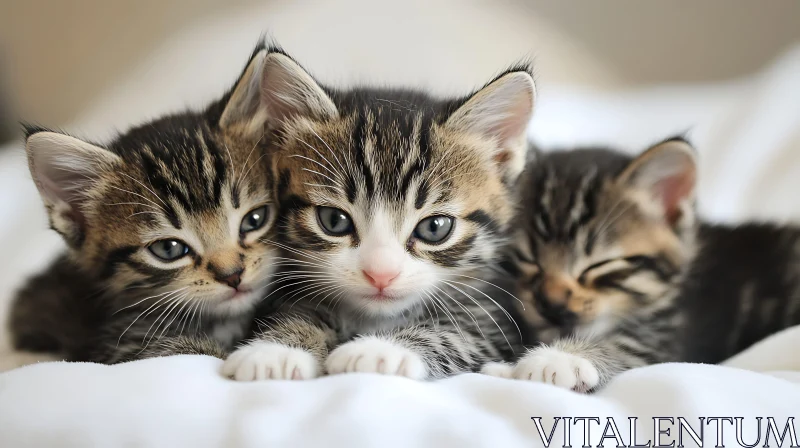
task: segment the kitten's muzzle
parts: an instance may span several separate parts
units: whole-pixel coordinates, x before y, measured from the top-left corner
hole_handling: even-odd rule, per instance
[[[362,273],[369,283],[381,292],[386,288],[399,276],[400,272],[395,270],[383,271],[373,271],[363,270]]]
[[[552,324],[562,328],[573,328],[577,322],[578,316],[567,308],[566,304],[572,295],[571,289],[562,289],[558,291],[558,297],[554,297],[551,290],[545,287],[546,282],[542,281],[538,281],[533,286],[534,305],[539,313]]]
[[[242,275],[245,269],[241,268],[229,273],[219,274],[215,274],[215,279],[219,282],[227,285],[235,289],[241,284]]]

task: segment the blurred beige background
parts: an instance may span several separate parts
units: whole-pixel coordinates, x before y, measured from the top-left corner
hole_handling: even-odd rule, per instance
[[[800,2],[789,0],[758,2],[746,0],[715,0],[700,2],[613,0],[594,2],[538,0],[415,0],[388,2],[369,0],[316,1],[288,0],[171,0],[110,1],[106,0],[0,0],[0,124],[22,118],[53,126],[69,124],[106,91],[181,30],[205,22],[212,26],[249,10],[278,41],[322,79],[331,83],[358,80],[420,84],[447,91],[468,89],[522,56],[535,55],[540,85],[569,84],[601,89],[668,83],[710,81],[746,75],[763,66],[793,42],[800,41]],[[245,57],[248,48],[230,48]],[[204,60],[197,65],[214,64],[214,60]],[[253,29],[253,43],[258,33]]]

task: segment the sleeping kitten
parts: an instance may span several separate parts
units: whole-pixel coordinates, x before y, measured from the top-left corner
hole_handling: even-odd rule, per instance
[[[222,357],[247,331],[256,304],[262,299],[273,269],[274,248],[263,240],[272,228],[276,212],[263,136],[264,112],[260,97],[261,67],[267,51],[262,44],[255,52],[233,90],[201,112],[186,112],[157,119],[126,132],[107,145],[98,145],[40,128],[27,128],[26,146],[31,173],[47,208],[51,226],[68,243],[69,251],[27,284],[13,303],[9,324],[16,349],[61,353],[66,359],[113,363],[144,357],[177,353],[199,353]]]
[[[435,378],[475,369],[488,360],[509,359],[520,343],[518,328],[502,306],[510,301],[507,293],[486,280],[513,213],[512,188],[523,166],[527,149],[526,128],[533,112],[534,82],[526,67],[510,69],[471,96],[455,100],[438,100],[418,91],[369,89],[335,90],[321,86],[286,54],[269,54],[264,71],[266,89],[262,92],[276,132],[274,170],[282,216],[278,223],[279,241],[285,255],[268,303],[272,305],[252,339],[228,357],[222,372],[238,380],[283,379],[309,379],[325,373],[376,372],[420,379]]]
[[[540,154],[527,169],[521,182],[523,198],[517,222],[519,232],[513,258],[519,277],[517,293],[529,307],[526,316],[542,340],[555,342],[531,350],[513,367],[492,364],[485,367],[485,373],[549,383],[582,391],[598,388],[623,370],[655,363],[676,361],[718,363],[770,334],[800,322],[800,279],[797,275],[800,262],[800,229],[757,224],[732,227],[699,223],[693,206],[696,171],[694,149],[679,137],[656,145],[635,158],[610,150],[590,149]]]

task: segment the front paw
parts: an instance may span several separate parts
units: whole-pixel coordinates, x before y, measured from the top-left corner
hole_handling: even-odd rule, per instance
[[[541,347],[531,351],[520,360],[513,371],[513,377],[517,379],[543,382],[579,392],[587,392],[599,384],[600,376],[595,366],[588,360],[582,357],[553,348],[547,347]]]
[[[359,339],[343,344],[330,353],[327,359],[326,365],[328,373],[333,374],[358,372],[367,373],[376,373],[402,376],[419,380],[425,379],[428,375],[427,367],[422,357],[409,349],[387,340],[374,337],[364,337]]]
[[[484,365],[481,369],[480,373],[485,375],[492,376],[509,379],[513,378],[514,366],[504,362],[489,362]]]
[[[225,361],[222,368],[222,374],[238,381],[248,381],[272,379],[290,379],[294,380],[311,379],[320,375],[317,361],[312,354],[302,349],[290,347],[282,344],[273,342],[260,341],[250,343],[234,351]]]

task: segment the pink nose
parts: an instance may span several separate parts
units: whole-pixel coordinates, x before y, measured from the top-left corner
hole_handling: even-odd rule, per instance
[[[393,280],[400,274],[396,271],[384,271],[386,272],[369,271],[363,270],[363,274],[372,285],[380,290],[382,290],[390,285]]]

